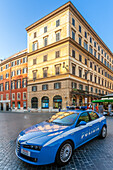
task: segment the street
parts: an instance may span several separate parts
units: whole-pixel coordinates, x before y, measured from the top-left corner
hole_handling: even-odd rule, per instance
[[[6,169],[9,170],[20,170],[29,169],[27,170],[35,169],[46,170],[50,169],[53,170],[57,169],[66,170],[72,169],[73,170],[77,169],[78,170],[87,170],[85,169],[92,170],[112,170],[113,168],[113,117],[107,117],[108,130],[108,134],[106,138],[103,140],[97,138],[87,143],[79,148],[75,150],[73,156],[71,160],[66,166],[59,168],[55,164],[43,166],[34,166],[26,163],[18,159],[15,154],[16,140],[17,137],[20,132],[28,127],[29,127],[42,121],[47,119],[51,114],[49,113],[41,113],[43,114],[35,113],[11,113],[8,112],[4,113],[0,113],[0,170]]]

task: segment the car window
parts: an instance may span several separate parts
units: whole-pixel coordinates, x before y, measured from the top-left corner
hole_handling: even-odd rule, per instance
[[[82,113],[78,120],[77,125],[82,121],[85,121],[86,123],[89,122],[89,116],[87,112],[83,112],[85,113]]]
[[[92,111],[93,112],[89,112],[89,113],[91,120],[94,120],[100,117],[96,114],[96,113]]]

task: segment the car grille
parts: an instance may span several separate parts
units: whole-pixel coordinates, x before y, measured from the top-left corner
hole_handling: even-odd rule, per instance
[[[19,153],[20,147],[20,143],[18,141],[17,146],[17,153]]]
[[[21,157],[32,162],[37,162],[38,159],[36,158],[29,157],[25,155],[21,154],[20,155]]]

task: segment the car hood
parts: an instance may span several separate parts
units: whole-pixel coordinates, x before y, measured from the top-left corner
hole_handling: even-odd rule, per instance
[[[40,123],[28,128],[20,133],[18,140],[20,143],[27,144],[32,144],[37,145],[35,144],[42,145],[49,140],[54,137],[61,134],[66,131],[71,127],[67,126],[62,126],[57,124],[45,122],[45,121],[41,123]]]

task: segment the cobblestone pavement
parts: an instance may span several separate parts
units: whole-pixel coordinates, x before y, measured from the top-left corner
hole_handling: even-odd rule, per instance
[[[91,141],[79,148],[74,151],[74,154],[71,160],[66,166],[58,168],[55,164],[43,166],[35,166],[25,163],[17,158],[15,154],[15,147],[16,139],[20,131],[32,125],[47,119],[50,115],[49,113],[44,114],[26,113],[0,113],[0,170],[6,169],[11,170],[30,170],[34,169],[41,170],[50,170],[48,169],[54,170],[58,169],[65,170],[87,170],[85,169],[92,170],[112,170],[113,168],[113,117],[107,117],[108,129],[108,134],[106,138],[107,139],[101,140],[97,138]]]

